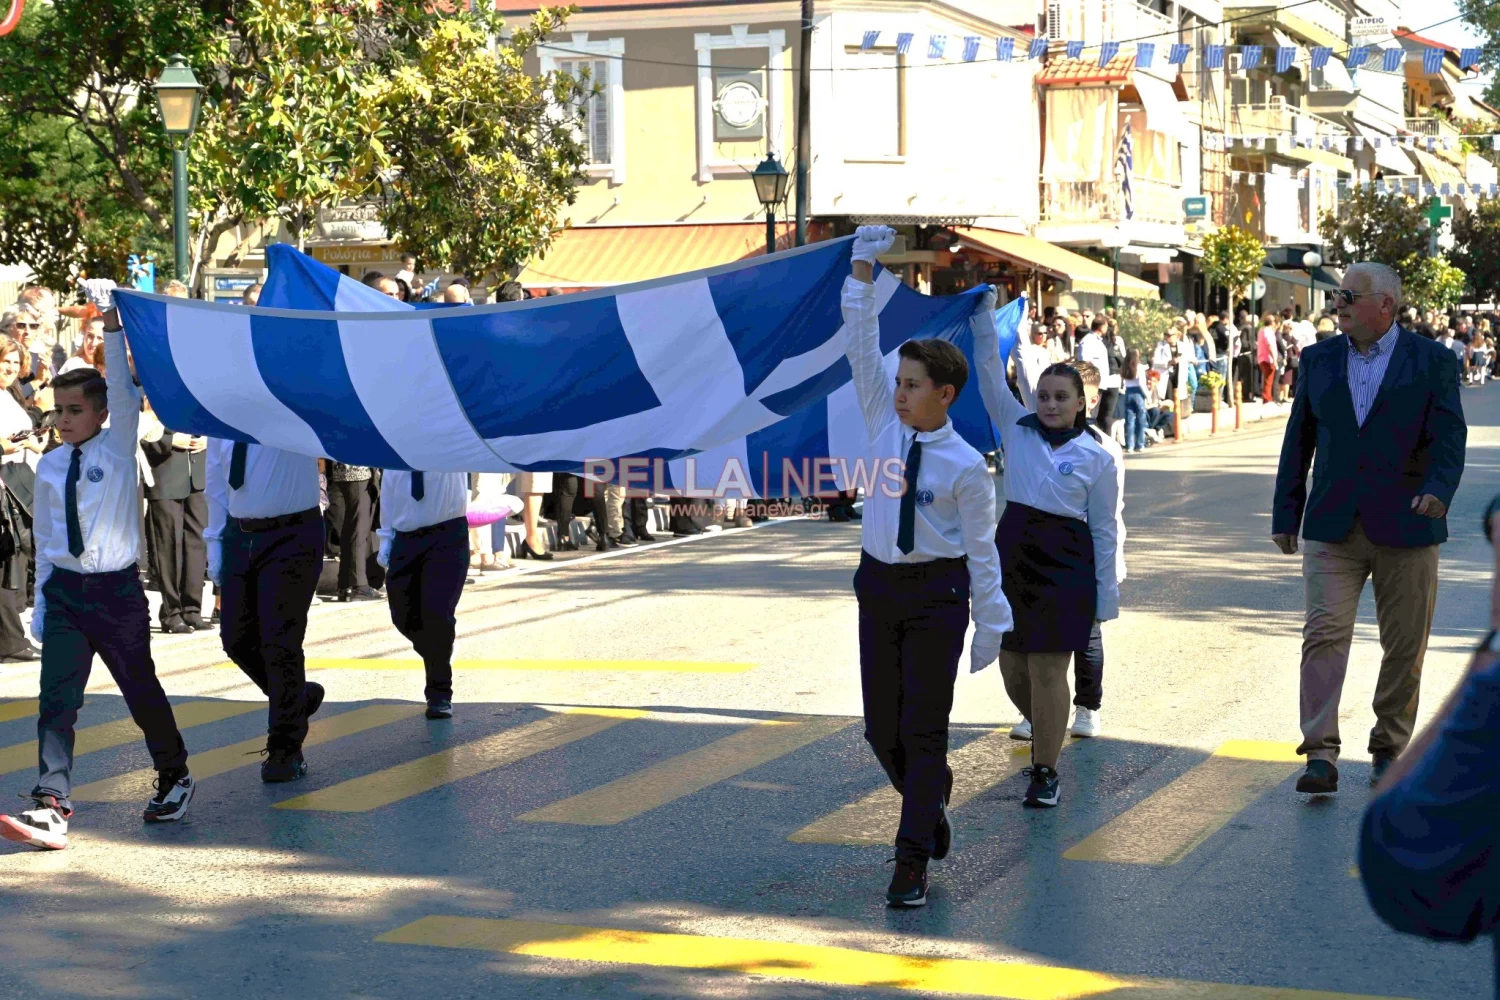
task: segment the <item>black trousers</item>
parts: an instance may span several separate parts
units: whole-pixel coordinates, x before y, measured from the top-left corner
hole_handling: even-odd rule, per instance
[[[466,580],[470,553],[466,518],[460,517],[414,532],[397,532],[393,540],[387,577],[387,591],[393,624],[411,643],[423,661],[426,675],[425,697],[429,701],[453,699],[451,659],[456,633],[456,609]]]
[[[20,616],[25,604],[25,595],[23,591],[0,588],[0,657],[21,652],[30,645],[21,621]]]
[[[345,591],[368,585],[367,563],[373,550],[372,533],[373,502],[369,480],[343,482],[330,482],[328,486],[329,498],[328,516],[336,527],[339,545],[339,571],[338,590]]]
[[[207,521],[207,502],[204,492],[194,492],[183,500],[148,499],[147,529],[162,599],[159,617],[161,623],[166,624],[185,615],[200,616],[206,571],[206,545],[204,531]]]
[[[575,516],[575,505],[580,494],[585,491],[592,491],[591,507],[596,528],[603,539],[607,534],[607,508],[604,486],[600,483],[586,483],[579,475],[568,473],[554,473],[554,492],[556,496],[556,520],[559,543],[570,541],[570,525]]]
[[[949,719],[958,664],[969,619],[969,574],[964,561],[956,559],[917,564],[885,564],[863,552],[853,585],[858,599],[861,672],[866,738],[903,801],[895,847],[898,857],[930,857],[942,802],[951,790],[952,775],[946,763]]]
[[[269,697],[268,745],[274,748],[300,748],[307,731],[305,664],[303,648],[307,619],[323,559],[324,529],[317,507],[301,513],[301,522],[265,531],[246,531],[231,517],[224,533],[221,597],[221,636],[223,647],[233,662]]]
[[[33,793],[52,795],[69,810],[76,721],[96,652],[119,687],[132,718],[143,733],[156,770],[185,767],[188,755],[169,702],[156,676],[150,649],[150,618],[148,604],[136,564],[117,572],[85,574],[55,568],[42,588],[46,606],[41,662],[39,715],[37,724],[40,778]]]
[[[1103,389],[1100,394],[1100,398],[1096,420],[1096,424],[1103,433],[1107,435],[1111,434],[1114,417],[1120,393],[1118,389]]]
[[[1075,688],[1074,704],[1097,712],[1102,706],[1102,682],[1104,667],[1104,650],[1100,622],[1096,620],[1093,624],[1086,648],[1074,652]]]
[[[623,502],[622,517],[624,523],[623,534],[628,538],[639,538],[643,535],[650,534],[649,509],[646,497],[626,497]]]

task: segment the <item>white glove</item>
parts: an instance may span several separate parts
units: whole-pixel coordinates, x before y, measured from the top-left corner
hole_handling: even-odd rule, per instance
[[[976,631],[971,644],[970,657],[970,673],[977,673],[996,661],[1001,651],[1001,635],[991,635],[985,631]]]
[[[207,574],[212,583],[218,586],[222,586],[222,564],[223,558],[222,541],[218,539],[211,539],[206,541],[207,551]]]
[[[884,226],[862,226],[857,229],[851,257],[855,261],[864,261],[874,264],[878,257],[890,251],[897,235],[894,229]]]
[[[34,601],[34,606],[30,626],[30,632],[33,638],[40,644],[43,640],[45,609],[45,600],[39,588],[37,588]]]
[[[985,312],[992,313],[997,309],[998,296],[996,288],[992,285],[987,285],[982,297],[981,307]]]
[[[382,568],[389,569],[393,539],[382,537],[377,554],[377,562]]]

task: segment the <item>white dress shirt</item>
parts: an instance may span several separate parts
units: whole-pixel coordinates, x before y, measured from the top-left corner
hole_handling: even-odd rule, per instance
[[[1007,501],[1020,503],[1060,516],[1086,521],[1094,543],[1097,603],[1095,617],[1103,621],[1119,617],[1119,570],[1122,470],[1111,450],[1087,431],[1055,449],[1038,431],[1017,423],[1029,412],[1008,389],[999,355],[998,333],[991,313],[980,308],[971,320],[979,373],[979,388],[987,411],[1000,432],[1006,458],[1004,482]]]
[[[842,298],[847,354],[870,445],[870,456],[883,470],[867,493],[862,523],[862,547],[871,557],[888,564],[928,562],[940,558],[966,558],[970,580],[971,616],[977,628],[996,637],[1014,628],[1011,608],[1001,589],[1000,564],[994,540],[996,525],[994,484],[983,457],[954,430],[951,420],[933,432],[918,432],[902,424],[894,410],[893,379],[880,352],[878,319],[873,284],[847,277]],[[903,476],[901,469],[914,439],[922,441],[912,552],[903,554],[897,546]]]
[[[464,473],[424,473],[424,498],[419,501],[411,497],[412,472],[400,470],[386,470],[383,474],[381,489],[381,526],[377,533],[383,541],[394,539],[396,532],[410,532],[465,516],[469,497],[468,475]]]
[[[230,489],[228,481],[234,442],[224,439],[210,439],[207,450],[205,492],[209,507],[208,524],[203,536],[208,540],[221,540],[229,516],[237,519],[278,517],[319,507],[321,501],[317,458],[254,444],[248,444],[243,485],[239,490]]]
[[[38,465],[34,506],[34,538],[36,554],[36,587],[38,594],[56,567],[80,573],[102,573],[123,570],[138,562],[141,540],[136,453],[142,398],[130,375],[123,331],[105,332],[109,424],[92,438],[78,446],[66,444],[46,454]],[[75,446],[82,454],[76,494],[83,553],[75,558],[69,551],[67,529],[66,482]]]
[[[0,390],[0,438],[8,438],[23,431],[33,431],[34,424],[29,414],[15,399],[9,391]],[[36,459],[36,454],[28,449],[18,446],[14,452],[0,456],[0,464],[36,464],[27,458]]]
[[[1100,389],[1118,389],[1121,383],[1118,374],[1111,374],[1109,359],[1109,349],[1097,333],[1091,331],[1078,342],[1076,353],[1077,359],[1094,365],[1100,374],[1101,382]]]
[[[1027,343],[1020,346],[1016,356],[1017,384],[1022,396],[1028,407],[1034,407],[1036,383],[1043,371],[1053,363],[1051,353],[1046,345],[1038,345]]]

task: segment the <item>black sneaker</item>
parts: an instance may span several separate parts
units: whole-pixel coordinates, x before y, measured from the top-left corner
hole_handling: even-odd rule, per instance
[[[305,686],[306,708],[306,717],[310,719],[319,709],[324,701],[326,693],[324,686],[317,682],[306,682]]]
[[[1338,773],[1334,763],[1321,759],[1313,759],[1308,761],[1305,772],[1296,782],[1296,792],[1308,794],[1335,794],[1338,789]]]
[[[927,860],[922,858],[894,858],[896,868],[886,894],[888,904],[897,907],[919,907],[926,904],[928,889]]]
[[[193,628],[180,618],[175,618],[161,623],[161,632],[168,634],[185,634],[193,632]]]
[[[950,852],[953,835],[953,830],[948,805],[951,800],[951,795],[953,780],[953,774],[950,767],[946,773],[945,789],[940,804],[940,815],[935,832],[935,845],[931,856],[932,860],[943,860]]]
[[[279,783],[295,781],[303,777],[307,772],[307,766],[300,748],[273,748],[268,750],[268,755],[261,765],[261,780],[266,783]]]
[[[1396,754],[1388,752],[1381,752],[1372,755],[1372,767],[1370,781],[1371,786],[1377,786],[1396,759]]]
[[[451,719],[453,714],[451,701],[447,699],[435,699],[428,702],[425,714],[426,719],[433,720]]]
[[[1056,770],[1046,766],[1033,766],[1022,769],[1022,774],[1030,777],[1031,781],[1023,801],[1023,806],[1033,808],[1049,808],[1057,806],[1060,800],[1060,783]]]
[[[195,785],[186,768],[159,771],[154,783],[155,793],[145,806],[143,818],[146,823],[163,823],[180,821],[185,815],[195,792]]]

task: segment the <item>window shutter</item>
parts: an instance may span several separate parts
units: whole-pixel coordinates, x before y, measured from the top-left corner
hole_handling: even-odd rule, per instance
[[[593,83],[601,89],[590,101],[589,116],[589,142],[592,162],[596,164],[607,164],[612,162],[610,143],[610,117],[611,113],[610,98],[610,60],[595,60],[593,66]]]

